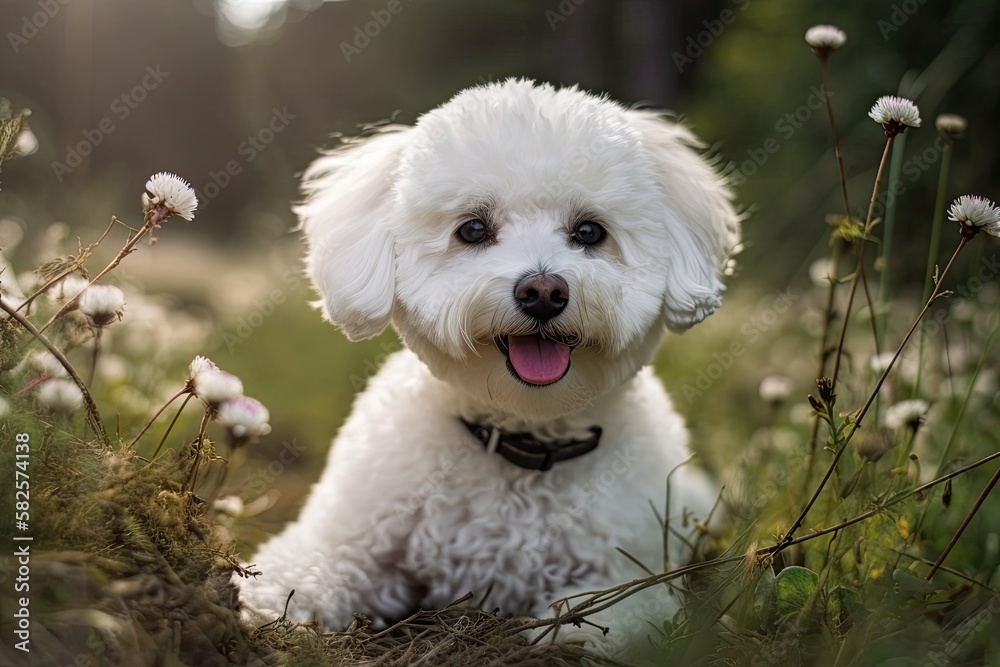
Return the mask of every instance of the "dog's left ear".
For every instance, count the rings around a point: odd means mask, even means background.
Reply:
[[[721,279],[739,242],[739,218],[731,202],[731,195],[725,180],[701,154],[702,145],[689,130],[655,112],[630,110],[628,114],[633,127],[640,132],[644,146],[654,165],[664,198],[662,205],[663,222],[667,226],[669,247],[663,253],[667,266],[667,284],[664,302],[664,316],[668,327],[675,331],[683,331],[712,314],[721,304],[721,294],[725,287]]]
[[[375,336],[385,329],[390,321],[395,296],[394,199],[392,191],[401,154],[409,141],[410,127],[387,126],[371,137],[350,140],[343,146],[317,159],[307,170],[303,179],[304,202],[296,208],[308,241],[307,269],[312,281],[323,298],[322,305],[326,317],[343,331],[351,341]]]

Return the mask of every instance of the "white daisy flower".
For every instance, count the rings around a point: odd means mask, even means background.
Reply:
[[[824,50],[828,52],[838,49],[846,42],[846,34],[840,29],[835,26],[829,25],[816,25],[807,30],[805,36],[805,40],[809,46],[815,50]]]
[[[237,441],[252,437],[267,435],[271,430],[269,423],[269,412],[266,407],[257,400],[246,396],[242,396],[237,398],[224,401],[219,405],[216,418],[219,424],[228,429],[233,438]]]
[[[990,200],[984,197],[969,195],[964,195],[957,198],[950,207],[948,213],[949,219],[960,223],[963,228],[963,233],[967,228],[972,235],[979,230],[985,231],[994,236],[1000,236],[1000,209]]]
[[[117,287],[109,285],[94,284],[85,289],[79,299],[78,306],[80,311],[89,318],[95,326],[102,327],[122,318],[125,301],[125,294]]]
[[[781,402],[786,399],[791,392],[794,386],[794,382],[790,378],[783,376],[767,376],[761,382],[759,388],[759,395],[764,402],[770,404],[776,404]]]
[[[923,422],[929,408],[928,402],[920,399],[912,399],[899,402],[886,409],[884,420],[887,427],[897,431],[907,428],[915,433]]]
[[[961,136],[967,128],[968,124],[966,118],[960,115],[944,113],[937,116],[935,120],[935,126],[938,131],[948,139],[953,140]]]
[[[78,386],[71,380],[57,378],[48,380],[38,385],[35,391],[35,395],[42,406],[51,410],[61,412],[71,412],[80,408],[83,403],[83,395]]]
[[[887,136],[893,136],[902,132],[907,127],[920,127],[921,121],[918,108],[911,100],[896,96],[883,96],[878,99],[869,112],[869,116],[884,127]]]
[[[146,184],[146,188],[152,196],[150,204],[161,204],[173,214],[189,221],[193,219],[197,204],[197,197],[194,191],[186,181],[176,175],[165,172],[161,172],[151,177]]]

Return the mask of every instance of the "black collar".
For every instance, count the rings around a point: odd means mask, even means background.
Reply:
[[[488,451],[493,450],[515,465],[525,469],[547,471],[554,463],[578,457],[597,449],[602,432],[601,426],[594,426],[589,429],[592,435],[587,439],[545,442],[538,440],[532,433],[509,433],[495,428],[468,422],[462,419],[462,423]]]

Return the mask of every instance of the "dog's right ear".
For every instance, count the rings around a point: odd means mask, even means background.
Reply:
[[[369,137],[351,140],[344,145],[316,160],[304,174],[302,188],[306,198],[296,209],[308,242],[307,271],[322,299],[322,308],[326,317],[343,331],[350,340],[370,338],[382,332],[390,322],[395,293],[395,260],[393,223],[396,214],[392,189],[401,154],[409,139],[409,127],[388,125]]]

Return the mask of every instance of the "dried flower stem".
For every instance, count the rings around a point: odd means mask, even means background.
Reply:
[[[126,449],[132,448],[135,444],[147,431],[152,425],[166,409],[171,404],[178,398],[186,393],[190,393],[190,388],[186,386],[175,394],[160,408],[134,437],[126,444]]]
[[[932,287],[937,258],[939,254],[941,234],[946,203],[946,194],[951,158],[951,143],[946,141],[942,152],[932,224],[928,253],[923,294],[925,299],[930,292]],[[925,342],[920,339],[917,372],[913,396],[918,396],[923,374],[923,365]]]
[[[917,494],[921,493],[999,458],[1000,450],[948,474],[906,491],[900,492],[869,510],[836,524],[793,539],[787,542],[783,540],[771,546],[753,550],[744,555],[721,557],[647,577],[637,579],[602,590],[578,594],[564,600],[588,597],[560,617],[545,619],[536,619],[512,626],[511,634],[531,629],[577,622],[581,618],[603,610],[642,590],[685,576],[694,572],[717,566],[746,561],[747,557],[756,558],[773,557],[789,548],[842,530],[871,518]],[[534,638],[533,643],[538,643],[548,631]]]
[[[62,271],[38,288],[19,306],[19,310],[25,309],[39,296],[44,293],[53,286],[74,272],[81,269],[85,260],[89,255],[89,253],[103,241],[115,224],[120,222],[112,215],[112,219],[108,226],[98,239],[98,240],[88,246],[76,259],[71,265]]]
[[[166,440],[184,409],[194,395],[193,393],[188,393],[184,401],[175,414],[160,440],[150,460],[151,462],[155,460]]]
[[[164,206],[155,206],[149,210],[145,216],[144,223],[137,233],[129,239],[111,262],[91,280],[88,286],[93,285],[105,275],[118,266],[127,255],[133,252],[138,241],[172,215]],[[65,303],[38,331],[43,332],[57,319],[70,309],[82,292],[81,292]]]
[[[186,490],[194,491],[199,466],[204,448],[205,435],[214,410],[210,407],[206,407],[200,426],[198,435],[194,443],[195,448],[194,455],[194,460],[183,487]]]
[[[844,346],[854,300],[862,269],[865,244],[865,240],[863,237],[858,248],[858,268],[853,277],[847,307],[845,311],[836,353],[832,377],[834,389],[838,380]],[[871,232],[873,214],[882,174],[893,143],[893,136],[888,136],[886,143],[878,168],[863,232],[865,237]]]
[[[932,293],[921,310],[870,394],[864,406],[857,414],[850,430],[837,451],[826,473],[803,510],[782,539],[782,543],[789,542],[803,522],[835,470],[848,445],[855,433],[859,430],[868,411],[876,399],[883,384],[901,353],[929,308],[940,292],[943,281],[958,255],[971,238],[963,235],[960,241],[940,277]]]
[[[87,387],[63,353],[38,329],[12,306],[0,298],[0,308],[16,321],[37,339],[61,364],[81,391],[85,404],[88,423],[103,445],[110,446],[110,439],[106,431],[99,412]]]
[[[982,505],[986,498],[1000,480],[1000,468],[998,468],[989,481],[977,499],[973,507],[967,515],[947,546],[932,567],[924,579],[930,581],[935,573],[936,573],[952,550],[971,521]]]

